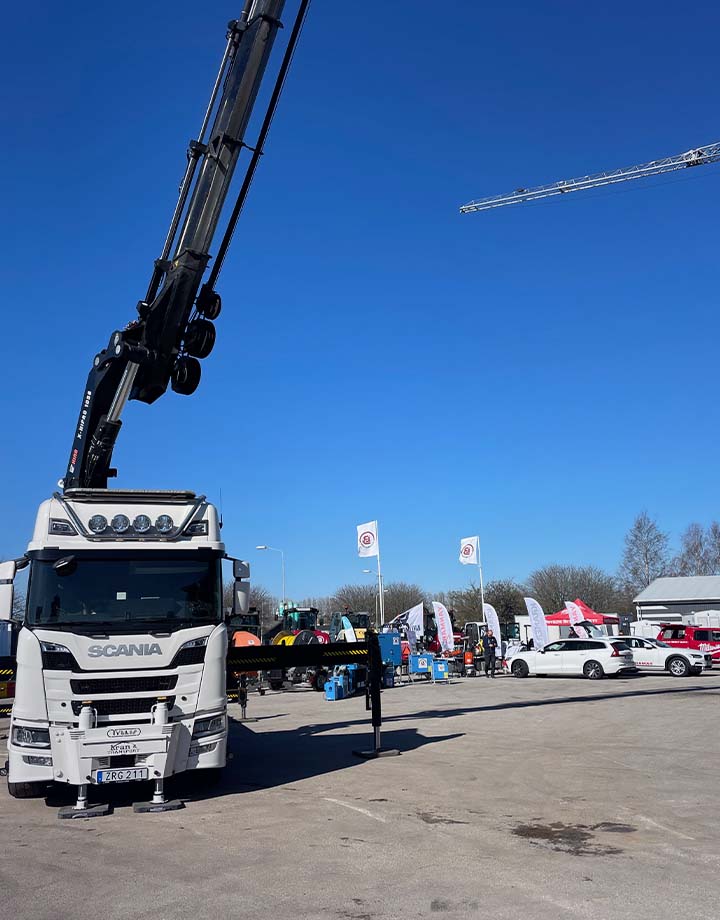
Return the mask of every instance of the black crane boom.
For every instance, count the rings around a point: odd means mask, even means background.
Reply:
[[[195,391],[200,379],[200,361],[211,352],[215,339],[214,321],[221,311],[220,295],[201,280],[210,260],[210,249],[241,151],[244,146],[247,128],[280,22],[285,0],[246,0],[240,18],[229,22],[227,44],[198,138],[189,143],[187,167],[161,256],[156,260],[145,298],[137,304],[138,317],[123,329],[113,333],[107,346],[96,355],[87,381],[63,487],[107,488],[107,479],[116,474],[109,466],[121,423],[120,416],[128,398],[151,404],[166,392],[169,383],[176,392],[188,395]],[[266,133],[265,127],[272,117],[310,0],[302,0],[264,122],[260,140],[254,152],[233,218],[244,200]],[[214,287],[217,270],[211,278]]]

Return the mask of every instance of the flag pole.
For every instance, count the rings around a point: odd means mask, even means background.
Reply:
[[[477,547],[478,549],[478,558],[479,580],[481,599],[481,607],[482,619],[485,623],[484,597],[483,576],[482,569],[480,545],[479,535]]]
[[[376,529],[377,551],[377,565],[378,587],[379,600],[380,626],[384,625],[384,601],[383,578],[381,571],[380,542],[379,544],[379,526],[377,521],[375,521]]]

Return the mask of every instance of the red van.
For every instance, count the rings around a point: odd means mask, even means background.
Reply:
[[[662,624],[657,639],[674,647],[694,649],[711,654],[713,661],[720,661],[720,629],[712,627],[673,623],[671,624]]]

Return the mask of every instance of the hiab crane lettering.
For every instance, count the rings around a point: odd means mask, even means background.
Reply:
[[[163,793],[164,778],[184,771],[224,767],[227,741],[226,684],[227,633],[222,606],[221,560],[227,558],[215,506],[193,492],[107,490],[112,453],[128,398],[152,404],[170,385],[177,393],[192,394],[200,381],[200,361],[212,351],[221,301],[214,287],[261,153],[310,0],[301,0],[257,140],[248,145],[244,136],[280,23],[285,0],[245,0],[240,17],[229,24],[223,56],[197,140],[189,144],[187,166],[167,236],[134,320],[116,333],[95,357],[84,392],[62,490],[40,505],[33,536],[23,557],[0,565],[0,620],[11,621],[13,582],[18,568],[31,567],[25,619],[17,637],[18,676],[9,737],[9,792],[17,798],[43,794],[53,780],[77,787],[77,804],[62,815],[72,817],[98,813],[88,806],[88,784],[153,779],[156,791],[145,811],[169,807]],[[252,152],[244,180],[208,277],[203,278],[238,159],[245,146]],[[248,613],[248,564],[234,559],[234,614]],[[133,737],[132,753],[110,739]]]

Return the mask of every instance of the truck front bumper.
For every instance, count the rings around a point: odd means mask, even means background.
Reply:
[[[31,750],[9,742],[9,781],[14,783],[25,782],[56,782],[77,785],[96,782],[96,771],[118,768],[146,768],[148,780],[164,778],[189,770],[224,767],[226,760],[226,732],[202,738],[192,738],[190,726],[180,722],[161,725],[150,724],[126,725],[111,724],[86,730],[67,726],[50,725],[50,750]],[[36,763],[38,756],[49,763]]]

